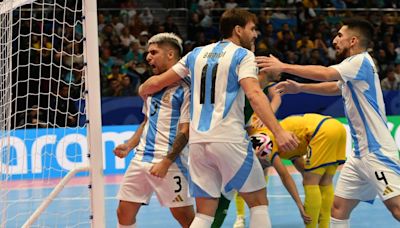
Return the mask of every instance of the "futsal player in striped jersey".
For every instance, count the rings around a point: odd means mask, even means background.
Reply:
[[[283,93],[295,93],[302,92],[325,95],[337,95],[341,94],[344,102],[345,112],[351,132],[354,149],[352,155],[348,157],[336,185],[334,202],[332,207],[331,228],[344,228],[349,227],[350,214],[360,201],[372,203],[377,194],[396,220],[400,221],[400,165],[399,150],[388,128],[384,102],[377,70],[373,60],[367,51],[368,46],[371,41],[374,29],[368,21],[357,19],[343,21],[343,25],[334,39],[333,44],[336,49],[337,57],[344,59],[341,63],[328,67],[312,65],[306,66],[294,65],[282,63],[276,57],[257,57],[258,66],[262,67],[262,71],[285,72],[309,79],[325,81],[317,84],[302,84],[291,81],[282,82],[277,88]]]
[[[120,201],[117,211],[119,228],[136,228],[136,216],[142,204],[148,204],[153,192],[155,192],[162,206],[169,207],[172,214],[182,227],[188,227],[194,218],[193,199],[189,196],[188,185],[187,155],[188,151],[185,147],[188,141],[189,125],[189,99],[190,95],[189,84],[186,80],[182,79],[147,98],[144,102],[143,111],[145,118],[133,136],[125,143],[117,146],[114,150],[115,155],[121,158],[125,157],[135,147],[135,153],[125,174],[117,197]],[[159,74],[172,67],[180,58],[182,51],[182,40],[173,33],[160,33],[150,38],[148,42],[148,53],[146,58],[154,73]]]
[[[139,94],[144,98],[177,81],[189,75],[191,82],[189,156],[189,166],[191,179],[190,186],[191,193],[196,199],[197,212],[191,227],[210,227],[213,221],[215,212],[221,192],[232,193],[236,189],[250,207],[250,227],[271,227],[267,206],[265,183],[262,167],[255,157],[251,144],[247,138],[244,126],[244,99],[245,93],[253,108],[260,118],[277,136],[277,143],[286,151],[297,147],[297,140],[294,135],[282,129],[272,111],[268,100],[259,85],[257,78],[257,69],[254,55],[250,50],[257,36],[256,29],[256,16],[248,11],[237,9],[232,9],[224,12],[220,19],[220,31],[224,40],[202,47],[196,48],[185,56],[170,70],[158,76],[154,76],[139,87]]]

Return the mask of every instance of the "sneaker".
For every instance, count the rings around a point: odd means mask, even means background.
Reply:
[[[241,216],[237,216],[236,220],[233,226],[233,228],[245,228],[245,218]]]

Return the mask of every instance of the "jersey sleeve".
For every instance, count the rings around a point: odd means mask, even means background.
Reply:
[[[189,53],[186,55],[171,68],[182,78],[184,78],[189,75],[189,71],[186,65],[186,63],[188,56],[191,53]]]
[[[353,56],[343,60],[340,64],[329,66],[337,70],[341,76],[342,80],[345,82],[353,80],[358,76],[358,73],[364,58],[364,56],[360,54],[359,55]]]
[[[180,123],[188,123],[190,120],[189,108],[190,100],[190,92],[188,86],[185,86],[184,93],[184,95],[183,102],[181,106],[181,110]]]
[[[246,49],[247,53],[242,59],[238,68],[238,81],[239,81],[244,78],[251,77],[253,78],[258,79],[257,74],[258,76],[258,67],[256,66],[255,57],[253,53],[247,50]]]
[[[142,107],[142,112],[146,117],[147,109],[147,103],[145,100]],[[149,99],[148,97],[147,99]]]

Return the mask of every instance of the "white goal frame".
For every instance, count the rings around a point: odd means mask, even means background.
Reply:
[[[83,0],[82,8],[84,17],[83,19],[84,47],[85,70],[86,74],[85,81],[85,95],[87,115],[87,135],[89,166],[76,168],[72,170],[57,184],[49,195],[41,204],[25,223],[22,227],[30,227],[40,216],[40,215],[64,187],[73,176],[80,172],[89,171],[90,183],[88,187],[90,190],[91,214],[89,219],[91,219],[91,227],[101,228],[105,227],[104,185],[103,166],[102,133],[101,108],[99,59],[98,44],[97,5],[96,0]],[[34,2],[36,0],[13,0],[12,5],[8,3],[7,7],[1,6],[4,2],[0,3],[0,14],[11,14],[12,10],[22,5]]]

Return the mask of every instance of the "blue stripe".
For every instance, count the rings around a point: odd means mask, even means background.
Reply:
[[[271,164],[273,164],[274,159],[278,156],[280,155],[278,153],[280,152],[275,152],[277,153],[274,153],[271,159]]]
[[[369,88],[363,93],[367,101],[378,115],[386,127],[386,122],[382,115],[380,108],[379,108],[377,95],[379,91],[376,89],[376,85],[375,81],[376,77],[374,73],[373,67],[370,62],[367,58],[364,58],[363,62],[358,73],[356,77],[356,81],[358,79],[366,81],[366,82],[369,86]]]
[[[190,85],[190,89],[192,95],[193,94],[194,88],[194,84],[195,79],[194,74],[194,68],[196,60],[203,47],[197,47],[199,48],[195,48],[188,56],[185,63],[186,67],[189,69],[190,75],[190,80],[191,78]],[[190,120],[192,120],[193,114],[193,97],[191,94],[190,98]]]
[[[172,108],[171,115],[170,130],[169,139],[168,144],[169,142],[169,152],[175,139],[177,132],[178,124],[179,118],[180,120],[181,111],[180,109],[182,105],[184,96],[184,91],[182,86],[178,87],[175,92],[171,98],[171,104]]]
[[[382,153],[382,151],[378,150],[377,151],[373,151],[374,154],[377,158],[379,160],[386,166],[391,169],[399,175],[400,175],[400,165]]]
[[[235,52],[229,68],[227,88],[226,89],[226,97],[223,117],[224,119],[229,112],[231,108],[231,107],[235,100],[240,87],[240,85],[238,81],[238,76],[236,72],[236,69],[239,64],[247,54],[247,50],[243,48],[238,48]]]
[[[314,132],[310,138],[310,142],[313,138],[317,133],[322,125],[326,120],[331,119],[330,117],[325,117],[327,118],[322,119],[317,126]]]
[[[160,102],[163,95],[165,91],[165,89],[161,91],[153,95],[151,99],[151,103],[149,112],[150,114],[148,118],[148,131],[146,137],[146,141],[144,150],[144,154],[142,160],[144,162],[152,162],[153,158],[154,158],[155,144],[157,130],[157,126],[160,108],[161,103]],[[152,116],[151,113],[155,113]]]
[[[233,177],[226,185],[224,188],[225,192],[229,192],[234,189],[236,190],[240,190],[248,178],[252,169],[254,160],[253,151],[251,142],[249,142],[247,150],[247,155],[242,165],[237,172]]]
[[[175,162],[180,170],[183,174],[188,182],[189,184],[190,180],[190,176],[187,168],[186,165],[185,167],[182,161],[181,156],[177,156],[176,160],[175,161]]]
[[[189,182],[190,195],[193,197],[199,197],[210,198],[214,198],[201,188],[195,183],[191,180]]]
[[[378,150],[382,147],[380,145],[373,135],[372,131],[371,131],[366,119],[365,115],[362,111],[362,109],[357,97],[356,93],[353,86],[351,82],[348,82],[348,85],[354,101],[355,106],[363,123],[364,127],[365,125],[365,129],[368,145],[369,150],[372,151]],[[353,139],[355,142],[354,138],[356,138],[356,132],[352,133]],[[358,149],[356,152],[356,155],[360,153],[359,148]]]
[[[207,61],[207,66],[208,64],[206,75],[205,100],[203,105],[202,105],[199,123],[198,128],[199,131],[206,131],[210,129],[213,114],[214,110],[214,104],[211,103],[212,75],[214,69],[213,69],[218,63],[219,58],[208,58]],[[230,42],[220,42],[213,48],[212,53],[216,53],[218,54],[222,53],[224,49],[229,43]]]
[[[304,171],[310,171],[323,167],[334,165],[340,165],[345,163],[345,160],[336,160],[338,161],[323,164],[316,167],[315,167],[308,169],[305,168]]]
[[[350,128],[350,132],[353,140],[353,144],[354,152],[356,157],[359,157],[360,155],[359,143],[357,139],[354,127],[351,121],[351,118],[349,118],[348,114],[346,109],[344,109],[346,117],[348,121],[348,125]],[[345,104],[345,101],[342,103]]]

